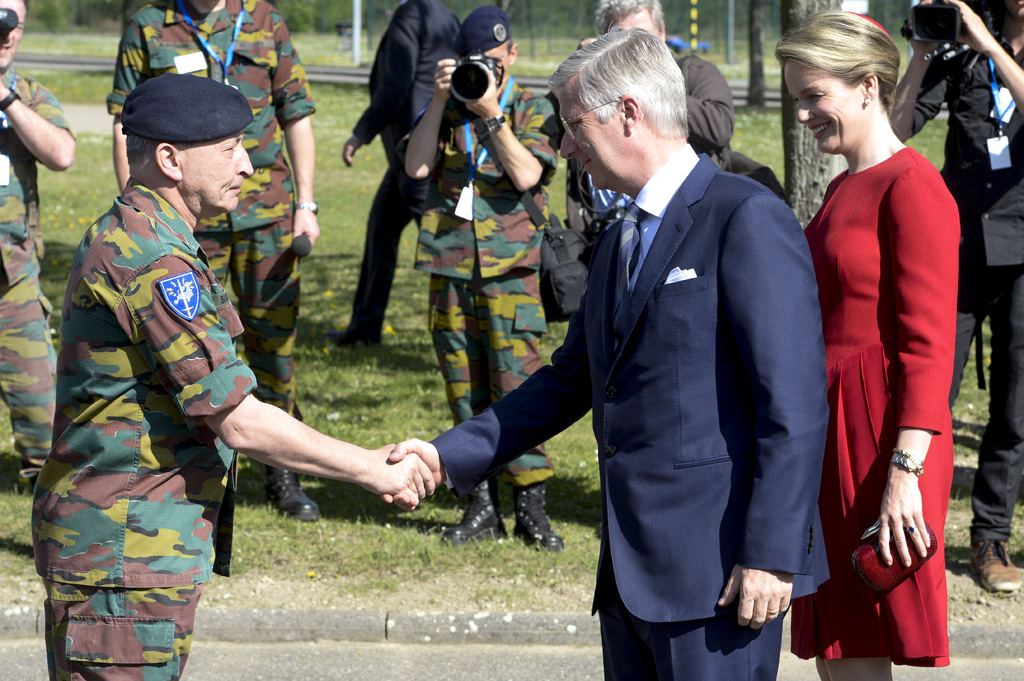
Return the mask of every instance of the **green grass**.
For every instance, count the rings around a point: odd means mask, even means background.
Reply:
[[[323,521],[314,525],[290,522],[263,504],[262,468],[242,456],[234,567],[236,574],[272,574],[278,578],[306,579],[308,575],[344,579],[345,589],[356,596],[381,591],[425,573],[449,575],[472,601],[502,603],[514,609],[544,610],[544,595],[567,585],[591,585],[596,564],[600,532],[600,493],[595,447],[588,417],[547,444],[558,473],[549,486],[548,507],[556,530],[566,537],[564,554],[539,553],[514,540],[455,549],[441,547],[437,533],[460,519],[462,504],[443,491],[408,515],[351,485],[310,479],[304,484],[323,511]],[[340,148],[367,102],[365,87],[316,85],[317,197],[321,204],[322,241],[303,265],[303,295],[297,354],[301,406],[308,422],[331,435],[372,448],[412,436],[430,438],[450,425],[450,416],[426,325],[427,277],[412,269],[414,229],[404,232],[383,345],[340,350],[323,344],[323,332],[346,325],[360,264],[366,217],[386,160],[378,142],[359,151],[354,169],[342,166]],[[66,173],[41,172],[42,209],[47,248],[43,271],[43,289],[59,309],[72,253],[85,227],[108,208],[116,190],[107,135],[80,134],[75,165]],[[33,574],[29,520],[31,497],[18,482],[7,412],[0,410],[0,470],[0,563],[7,579],[31,579]],[[778,111],[739,111],[734,147],[782,171]],[[52,72],[37,74],[66,103],[102,103],[109,89],[110,75]],[[974,389],[968,376],[962,402],[975,404],[974,412],[957,411],[960,419],[978,422],[987,396]],[[933,160],[941,158],[942,125],[933,123],[922,137]],[[564,334],[565,324],[554,324],[542,342],[545,355],[554,350]],[[564,206],[564,177],[561,170],[551,189],[553,206]]]

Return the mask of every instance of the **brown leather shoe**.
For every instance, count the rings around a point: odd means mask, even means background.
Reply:
[[[1006,542],[995,540],[983,540],[972,545],[971,570],[978,578],[983,588],[990,591],[1005,592],[1011,592],[1019,590],[1022,585],[1021,573],[1010,561],[1006,552]]]

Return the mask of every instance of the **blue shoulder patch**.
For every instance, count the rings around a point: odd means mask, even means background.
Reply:
[[[185,320],[190,321],[194,318],[198,310],[200,297],[198,281],[194,272],[190,271],[175,276],[160,280],[158,283],[164,299],[173,312]]]

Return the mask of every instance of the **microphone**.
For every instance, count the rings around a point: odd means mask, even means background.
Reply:
[[[302,258],[306,256],[311,252],[312,244],[307,234],[301,234],[293,239],[291,249],[297,257]]]

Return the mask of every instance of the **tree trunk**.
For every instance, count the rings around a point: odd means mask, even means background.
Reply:
[[[841,156],[825,154],[817,150],[817,144],[807,129],[797,121],[796,104],[789,95],[783,75],[781,86],[783,139],[785,156],[785,188],[788,202],[802,225],[806,227],[819,208],[828,184],[845,166],[845,161]],[[806,16],[817,11],[840,9],[840,0],[781,0],[781,28],[784,33]]]
[[[750,0],[749,19],[749,81],[747,106],[764,106],[766,86],[764,71],[763,30],[764,4],[762,0]]]

